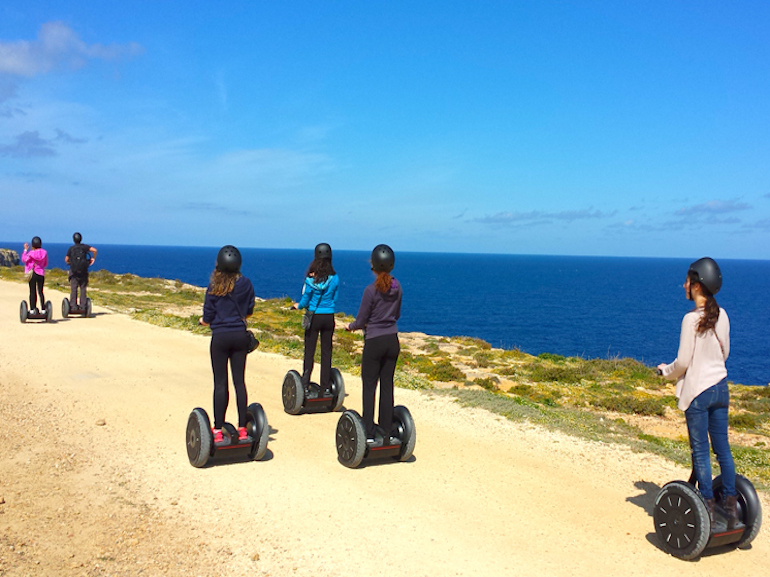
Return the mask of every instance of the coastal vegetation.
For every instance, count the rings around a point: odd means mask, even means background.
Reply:
[[[443,337],[412,333],[400,333],[402,350],[396,375],[397,387],[432,390],[432,394],[453,396],[461,406],[480,407],[514,421],[528,422],[600,442],[620,443],[638,451],[647,451],[662,455],[688,467],[690,455],[683,415],[677,408],[673,384],[656,375],[654,369],[629,358],[587,359],[545,353],[535,356],[516,350],[496,349],[483,340],[466,337]],[[205,289],[173,280],[97,271],[90,274],[89,295],[95,304],[161,326],[207,335],[210,329],[198,325]],[[770,488],[770,387],[748,387],[731,383],[730,430],[737,469],[761,488]],[[248,324],[260,341],[260,350],[299,359],[304,354],[299,312],[292,309],[289,297],[281,299],[258,300]],[[363,344],[362,334],[336,330],[333,365],[357,375]],[[54,268],[46,273],[46,286],[68,292],[67,272]],[[22,267],[0,267],[1,279],[23,282]],[[339,312],[338,328],[353,320]]]

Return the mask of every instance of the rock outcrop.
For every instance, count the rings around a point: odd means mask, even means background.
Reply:
[[[10,249],[0,248],[0,266],[10,267],[11,266],[16,266],[20,264],[19,254],[15,251]]]

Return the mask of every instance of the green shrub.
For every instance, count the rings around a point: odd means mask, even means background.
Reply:
[[[456,367],[448,360],[442,359],[431,366],[427,373],[428,379],[445,382],[456,381],[465,381],[465,373]]]
[[[549,360],[555,362],[562,362],[566,361],[566,357],[559,355],[545,352],[538,355],[537,358],[545,360]]]
[[[594,399],[590,402],[593,406],[615,412],[630,414],[634,414],[652,416],[665,416],[665,405],[660,398],[650,395],[613,395]]]
[[[499,379],[495,377],[484,377],[482,378],[478,378],[473,380],[473,384],[478,385],[486,389],[491,391],[495,391],[498,389]]]
[[[759,428],[760,424],[760,420],[756,415],[749,413],[741,413],[737,414],[730,414],[728,418],[730,428],[742,430],[755,430]]]
[[[476,363],[477,367],[486,368],[490,366],[492,361],[492,358],[490,354],[485,352],[479,352],[475,354],[474,353],[473,357]]]

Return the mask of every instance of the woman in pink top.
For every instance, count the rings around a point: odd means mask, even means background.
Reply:
[[[725,363],[730,351],[730,327],[728,315],[717,303],[714,296],[722,286],[721,270],[713,259],[703,258],[690,265],[684,285],[686,298],[695,302],[695,309],[686,314],[682,321],[678,357],[670,364],[659,364],[658,371],[668,379],[677,379],[676,392],[679,408],[685,412],[692,455],[692,463],[699,490],[706,501],[713,529],[715,500],[712,486],[709,439],[719,462],[723,486],[723,508],[727,514],[728,530],[733,528],[737,521],[737,492],[735,486],[735,467],[728,439],[728,418],[729,396]]]
[[[25,266],[25,274],[31,272],[31,276],[29,281],[30,295],[30,312],[39,313],[37,309],[37,295],[39,292],[41,306],[45,306],[45,300],[43,291],[45,268],[48,263],[47,251],[42,248],[42,242],[39,236],[34,236],[31,242],[33,250],[29,250],[29,244],[24,242],[24,249],[21,259]]]

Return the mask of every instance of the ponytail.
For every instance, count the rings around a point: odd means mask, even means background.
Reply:
[[[714,329],[720,314],[720,308],[715,298],[702,282],[700,282],[697,273],[690,273],[690,282],[691,286],[697,282],[701,288],[701,292],[706,299],[703,313],[696,329],[698,334],[703,334],[710,330]]]
[[[378,291],[382,293],[386,293],[390,290],[393,278],[388,272],[378,271],[377,273],[377,277],[375,281],[375,287]]]

